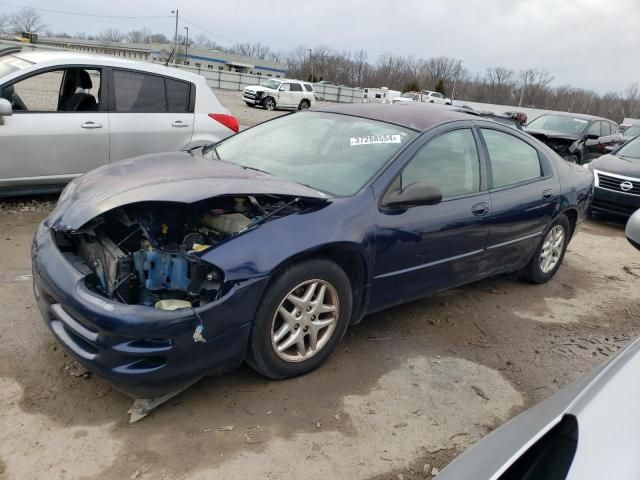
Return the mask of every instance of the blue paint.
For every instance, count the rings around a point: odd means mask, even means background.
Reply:
[[[268,282],[282,266],[306,256],[336,254],[361,263],[364,276],[357,285],[361,292],[352,320],[393,305],[493,275],[523,268],[532,258],[542,235],[561,212],[580,222],[586,217],[592,193],[593,177],[586,169],[570,165],[528,135],[489,121],[468,119],[461,114],[462,121],[434,122],[358,193],[350,197],[324,199],[319,193],[305,211],[268,221],[198,255],[221,271],[230,290],[217,301],[193,311],[166,312],[138,305],[123,305],[88,290],[82,275],[55,245],[50,227],[43,224],[38,228],[32,248],[34,289],[40,311],[54,334],[78,360],[125,392],[140,396],[164,393],[209,373],[231,370],[242,362],[252,323]],[[437,204],[392,211],[378,207],[387,188],[422,145],[441,132],[460,127],[471,128],[477,137],[481,167],[480,193],[445,200]],[[477,127],[481,126],[508,132],[530,143],[540,154],[544,175],[533,181],[492,190],[488,174],[492,164]],[[209,196],[218,185],[234,184],[245,193],[269,184],[261,174],[227,163],[194,157],[172,162],[177,172],[198,167],[207,174]],[[170,256],[147,253],[135,264],[147,272],[146,288],[185,287],[185,266]],[[122,175],[117,164],[100,171],[113,190],[124,189],[132,195],[130,202],[141,201],[127,183],[135,180],[132,174]],[[176,201],[186,188],[178,182],[157,184],[158,198]],[[51,314],[57,304],[75,319],[72,323]],[[487,204],[489,213],[474,217],[474,206]],[[271,193],[277,194],[298,185],[283,183]],[[194,333],[200,324],[206,336],[194,343]],[[97,332],[97,340],[83,337],[83,331]],[[156,174],[163,157],[159,155],[152,169]],[[402,107],[389,110],[400,116]]]

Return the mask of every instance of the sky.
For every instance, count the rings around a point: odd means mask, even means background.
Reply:
[[[545,69],[555,77],[553,85],[570,84],[604,93],[608,91],[621,92],[632,83],[640,81],[640,0],[316,0],[312,1],[252,0],[172,0],[110,0],[106,2],[90,2],[75,0],[6,0],[11,4],[86,14],[130,16],[157,16],[163,18],[102,18],[41,11],[48,28],[54,31],[96,33],[110,27],[125,31],[147,27],[172,37],[175,26],[171,11],[177,8],[190,25],[181,20],[179,27],[184,34],[183,26],[190,26],[190,35],[205,33],[222,46],[236,42],[258,42],[279,50],[290,50],[300,45],[311,47],[322,44],[339,51],[365,49],[372,64],[384,53],[418,57],[448,56],[461,59],[464,66],[473,73],[482,72],[488,67],[503,66],[516,70],[527,68]],[[0,0],[0,12],[8,13],[17,9]]]

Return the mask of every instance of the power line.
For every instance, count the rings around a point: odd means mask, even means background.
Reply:
[[[10,3],[11,2],[0,1],[0,4],[20,8],[31,8],[35,10],[50,13],[79,16],[88,17],[119,19],[149,19],[170,18],[174,17],[170,15],[160,16],[135,16],[113,15],[92,14],[88,13],[75,12],[28,6],[27,5]]]
[[[223,36],[213,32],[203,27],[198,25],[187,19],[181,16],[179,18],[183,21],[202,31],[211,35],[219,38],[231,43],[240,43],[236,41]]]

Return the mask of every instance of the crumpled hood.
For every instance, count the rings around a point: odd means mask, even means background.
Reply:
[[[563,139],[573,141],[579,140],[579,135],[574,135],[551,131],[543,130],[536,130],[525,128],[525,132],[540,139],[544,137],[551,139]]]
[[[45,221],[46,225],[56,230],[75,230],[100,214],[124,205],[141,202],[156,201],[190,203],[222,195],[276,194],[319,199],[329,198],[326,194],[293,182],[223,161],[212,160],[186,152],[171,152],[136,157],[100,167],[72,181],[63,192],[56,207]]]
[[[594,169],[600,170],[605,173],[609,173],[632,177],[640,178],[640,160],[627,159],[611,154],[607,154],[594,159],[591,163]]]
[[[249,90],[254,92],[263,91],[276,91],[272,89],[261,85],[252,85],[254,86],[249,86],[245,88],[245,90]]]

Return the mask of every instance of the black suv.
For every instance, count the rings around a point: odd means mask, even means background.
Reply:
[[[583,164],[606,153],[606,147],[621,141],[621,135],[618,131],[617,124],[610,120],[594,116],[566,113],[548,113],[536,118],[525,127],[525,131],[543,142],[568,161],[574,163]]]

